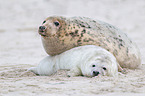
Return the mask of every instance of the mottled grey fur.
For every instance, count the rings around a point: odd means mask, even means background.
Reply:
[[[46,34],[42,36],[42,41],[46,52],[50,55],[56,55],[66,51],[70,49],[78,46],[89,45],[96,45],[106,49],[107,50],[113,54],[116,58],[121,67],[126,68],[134,68],[132,69],[139,67],[141,64],[141,59],[139,50],[135,43],[129,38],[128,37],[125,33],[121,31],[117,28],[107,23],[97,20],[96,21],[89,18],[83,17],[75,17],[67,18],[59,16],[51,16],[53,17],[48,17],[42,25],[46,27],[45,33]],[[61,24],[58,26],[53,25],[54,21],[55,22],[59,22]]]

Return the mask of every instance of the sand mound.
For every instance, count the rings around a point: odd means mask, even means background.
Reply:
[[[29,72],[26,70],[32,66],[29,65],[17,65],[13,66],[5,66],[1,67],[0,76],[0,84],[1,86],[0,91],[1,89],[0,93],[4,95],[6,94],[8,95],[12,94],[21,95],[47,95],[45,94],[57,95],[61,94],[62,95],[72,95],[76,94],[77,95],[82,94],[82,95],[86,94],[91,95],[100,94],[109,94],[114,95],[111,93],[126,93],[131,94],[140,93],[145,93],[145,74],[144,76],[145,70],[145,65],[143,65],[141,69],[137,69],[133,70],[127,69],[126,68],[127,72],[126,74],[122,74],[120,73],[118,78],[109,77],[105,76],[95,77],[91,78],[79,76],[80,77],[67,77],[66,72],[67,74],[67,70],[59,70],[58,72],[51,76],[38,76],[32,73],[33,72]]]

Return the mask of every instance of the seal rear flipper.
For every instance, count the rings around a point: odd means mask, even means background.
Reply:
[[[37,75],[38,75],[37,67],[32,67],[27,70],[34,73]]]

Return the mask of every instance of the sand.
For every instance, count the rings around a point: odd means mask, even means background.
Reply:
[[[145,43],[144,45],[145,37],[144,39],[145,33],[145,10],[145,0],[22,0],[0,0],[0,13],[1,11],[0,20],[0,96],[75,96],[94,96],[98,95],[103,96],[139,96],[145,96],[145,53]],[[38,27],[43,21],[46,17],[52,15],[60,15],[69,17],[72,16],[84,16],[89,17],[107,22],[114,25],[118,27],[126,33],[138,46],[141,52],[142,60],[142,67],[134,70],[128,69],[126,74],[122,74],[120,73],[118,78],[106,77],[97,77],[89,78],[80,76],[78,77],[66,77],[66,70],[60,70],[55,74],[51,76],[37,76],[32,73],[27,71],[27,69],[38,64],[41,59],[47,56],[43,48],[40,37],[37,31]]]

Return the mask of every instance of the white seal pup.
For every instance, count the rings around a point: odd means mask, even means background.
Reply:
[[[116,60],[116,58],[109,52],[103,48],[93,45],[84,45],[86,46],[81,46],[73,48],[58,55],[52,56],[48,56],[43,59],[39,64],[37,67],[33,67],[28,70],[31,71],[35,73],[36,74],[42,75],[46,75],[48,76],[53,74],[57,72],[57,70],[62,69],[69,69],[68,76],[78,76],[83,75],[89,77],[97,76],[99,75],[106,76],[110,76],[117,77],[118,75],[118,67],[120,71],[120,67]]]

